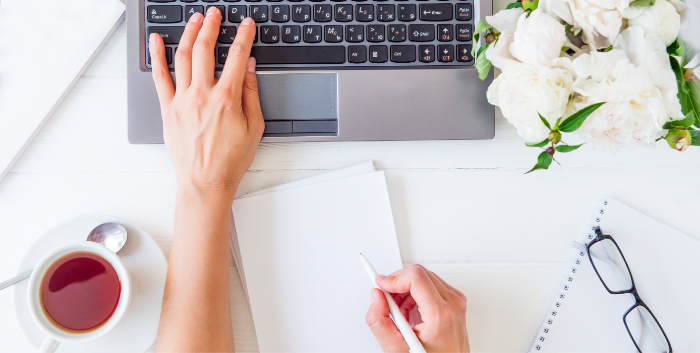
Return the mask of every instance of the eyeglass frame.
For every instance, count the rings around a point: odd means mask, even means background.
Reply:
[[[653,313],[640,297],[635,285],[632,273],[621,249],[612,236],[603,234],[599,227],[595,227],[595,231],[596,237],[587,244],[586,248],[589,260],[599,279],[607,291],[611,294],[631,294],[634,296],[635,302],[623,315],[622,319],[626,329],[638,352],[642,353],[642,352],[631,332],[631,331],[627,324],[626,317],[636,308],[641,306],[646,309],[655,321],[664,336],[669,349],[668,353],[672,353],[673,352],[671,344],[663,328]],[[610,240],[616,247],[625,264],[631,282],[631,286],[629,289],[620,291],[614,291],[610,290],[598,271],[593,261],[590,249],[591,246],[604,240]]]

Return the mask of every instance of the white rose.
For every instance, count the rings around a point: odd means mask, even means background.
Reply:
[[[486,22],[493,27],[496,31],[500,33],[498,41],[491,43],[485,52],[486,58],[497,68],[504,70],[513,65],[520,63],[516,58],[511,55],[510,50],[510,45],[513,41],[514,34],[517,24],[518,19],[525,11],[521,8],[503,10],[492,16],[486,16]]]
[[[638,26],[642,28],[646,34],[653,33],[657,35],[667,46],[674,42],[678,36],[681,26],[681,17],[674,6],[666,0],[656,0],[655,5],[643,8],[641,14],[635,18],[631,18],[628,22],[630,26]]]
[[[594,103],[607,102],[591,114],[577,132],[589,141],[595,148],[615,151],[621,148],[633,148],[639,146],[654,146],[657,138],[663,135],[663,125],[671,118],[682,118],[675,85],[675,77],[670,67],[663,43],[653,34],[645,37],[640,27],[630,27],[621,34],[610,52],[594,52],[583,55],[574,60],[573,65],[577,78],[574,84],[575,97],[570,103],[567,111],[567,115]]]
[[[573,24],[573,19],[572,14],[570,8],[568,4],[565,0],[539,0],[538,9],[548,14],[553,17],[557,17],[570,24]]]
[[[678,88],[675,75],[671,67],[665,45],[654,33],[645,35],[644,30],[636,25],[625,29],[613,44],[613,48],[624,51],[629,58],[630,62],[648,74],[653,81],[655,86],[661,91],[668,116],[674,119],[682,119],[684,116],[681,111],[681,106],[677,96],[678,92]]]
[[[532,64],[548,65],[551,61],[560,56],[563,45],[566,40],[565,27],[554,18],[538,9],[531,12],[528,18],[528,14],[523,14],[519,17],[514,35],[513,43],[510,46],[510,53],[523,63]]]
[[[575,31],[582,30],[586,38],[588,44],[595,48],[606,48],[616,39],[620,32],[622,25],[623,14],[628,10],[629,6],[630,0],[565,0],[570,6]]]
[[[528,141],[540,141],[546,138],[549,132],[540,119],[538,113],[540,114],[552,125],[564,114],[569,98],[573,92],[574,75],[570,59],[566,58],[557,58],[548,65],[518,64],[512,66],[499,75],[492,83],[487,92],[487,98],[490,103],[500,107],[505,118],[516,127],[518,133]]]

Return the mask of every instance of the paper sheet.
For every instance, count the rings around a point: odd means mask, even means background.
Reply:
[[[372,161],[368,160],[362,162],[306,178],[279,185],[240,196],[237,199],[260,195],[266,193],[292,189],[295,188],[348,177],[375,172],[376,170]],[[237,267],[242,283],[245,284],[245,274],[243,269],[243,265],[240,260],[240,249],[238,245],[238,240],[235,225],[235,221],[232,214],[230,224],[230,247],[234,261]],[[246,286],[243,287],[247,300],[250,303]]]
[[[364,253],[374,265],[379,273],[390,273],[402,267],[383,171],[234,200],[233,209],[245,276],[260,352],[381,352],[380,348],[365,322],[364,316],[369,306],[371,283],[360,262],[359,253]]]
[[[1,0],[0,5],[0,180],[5,175],[14,162],[58,105],[123,19],[125,6],[118,0],[37,0],[29,2],[25,0]]]

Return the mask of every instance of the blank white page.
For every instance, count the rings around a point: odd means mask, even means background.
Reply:
[[[372,285],[360,261],[359,252],[365,253],[379,273],[388,274],[402,267],[383,171],[348,178],[250,197],[234,201],[233,210],[249,296],[260,352],[382,352],[364,319],[370,303],[370,291]]]

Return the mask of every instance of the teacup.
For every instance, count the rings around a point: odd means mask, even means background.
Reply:
[[[39,348],[39,352],[46,353],[54,352],[61,343],[83,343],[96,340],[110,332],[125,314],[131,298],[131,286],[129,274],[119,257],[113,252],[100,244],[84,241],[58,246],[44,256],[35,267],[28,284],[28,302],[31,315],[36,323],[48,336]]]

